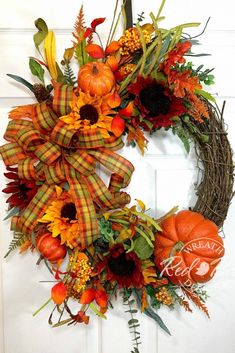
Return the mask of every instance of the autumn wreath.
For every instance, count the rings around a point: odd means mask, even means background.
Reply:
[[[7,168],[5,175],[9,180],[4,192],[8,195],[9,212],[7,218],[12,218],[11,227],[14,233],[8,254],[18,246],[22,252],[28,249],[39,253],[38,265],[43,260],[57,283],[52,288],[50,298],[35,314],[52,300],[55,305],[49,322],[55,327],[65,324],[89,322],[89,310],[104,318],[111,301],[120,293],[131,317],[128,324],[134,335],[134,352],[138,352],[139,340],[138,321],[135,317],[136,305],[141,311],[155,320],[165,331],[169,331],[156,311],[163,305],[173,307],[180,305],[191,312],[189,301],[193,302],[209,316],[205,303],[206,294],[201,285],[213,277],[215,269],[224,253],[223,242],[218,233],[224,222],[232,196],[233,178],[232,153],[223,122],[223,112],[217,107],[215,98],[203,88],[213,83],[213,74],[201,65],[196,68],[191,61],[186,61],[187,56],[193,57],[192,48],[193,38],[183,34],[186,27],[196,27],[198,23],[177,26],[168,30],[159,26],[164,0],[157,15],[150,14],[151,22],[143,24],[143,13],[134,25],[126,28],[124,6],[120,11],[124,16],[124,31],[120,38],[114,39],[120,17],[116,9],[106,44],[101,41],[97,29],[106,19],[96,18],[86,27],[82,6],[75,24],[72,47],[65,50],[61,66],[56,62],[55,35],[41,18],[35,22],[38,31],[34,36],[34,42],[41,59],[31,57],[29,63],[30,71],[40,81],[34,85],[15,75],[8,75],[27,86],[35,95],[37,103],[14,108],[9,114],[10,121],[4,136],[7,142],[0,150],[4,162]],[[159,129],[170,130],[182,140],[188,152],[191,140],[196,148],[200,178],[196,189],[197,203],[188,210],[177,212],[175,207],[159,220],[149,216],[142,201],[137,199],[135,206],[127,207],[131,197],[121,190],[129,184],[134,168],[132,164],[116,152],[125,144],[136,146],[144,156],[148,135],[151,139]],[[105,184],[97,171],[97,164],[103,165],[110,173],[109,186]],[[70,302],[75,300],[79,306],[77,312],[72,312]],[[79,68],[75,75],[72,68],[76,62]],[[54,323],[54,313],[58,309],[58,320]]]

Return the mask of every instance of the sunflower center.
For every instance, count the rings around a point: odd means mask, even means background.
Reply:
[[[117,257],[110,257],[110,259],[108,261],[108,265],[112,273],[116,274],[114,275],[125,276],[131,276],[133,273],[136,267],[135,262],[131,259],[126,259],[126,257],[125,252]]]
[[[90,124],[92,125],[98,122],[99,115],[96,108],[92,105],[90,104],[86,104],[80,108],[79,115],[80,113],[80,118],[83,120],[89,120]]]
[[[70,222],[71,221],[76,219],[76,208],[74,203],[70,202],[71,203],[67,203],[62,207],[61,212],[61,217],[64,218],[68,218]]]
[[[20,186],[19,184],[20,193],[24,200],[27,200],[28,196],[27,198],[27,194],[30,189],[30,188],[25,185],[26,184],[21,184]]]
[[[149,111],[149,115],[156,116],[161,114],[165,114],[164,115],[168,113],[170,108],[170,101],[169,97],[165,95],[163,86],[159,84],[153,84],[141,90],[139,96],[141,102],[145,108]]]

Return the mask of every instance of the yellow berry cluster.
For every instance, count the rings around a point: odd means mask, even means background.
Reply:
[[[121,47],[120,50],[121,55],[128,55],[133,53],[142,47],[139,33],[137,29],[135,28],[129,28],[131,29],[127,29],[119,40],[119,43]],[[151,39],[151,36],[147,30],[142,30],[143,37],[145,41],[146,44],[150,43]]]
[[[82,258],[78,257],[75,262],[74,260],[75,260],[73,255],[71,255],[69,260],[70,262],[70,272],[72,276],[72,278],[74,278],[72,289],[74,292],[79,293],[85,289],[86,288],[86,284],[89,280],[93,269],[88,261],[88,258]]]
[[[120,74],[124,76],[126,76],[130,74],[134,69],[137,66],[134,64],[127,64],[123,66],[122,66],[119,71],[120,71]]]
[[[166,287],[164,286],[163,286],[158,293],[155,294],[156,299],[160,302],[161,302],[165,305],[169,305],[168,306],[172,305],[174,301],[173,300],[172,296],[169,293]]]

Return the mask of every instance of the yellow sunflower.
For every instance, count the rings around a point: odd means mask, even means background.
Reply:
[[[61,244],[65,244],[71,248],[73,248],[76,241],[79,235],[79,226],[77,216],[76,208],[73,200],[71,196],[68,191],[63,191],[61,188],[56,186],[56,199],[51,202],[42,218],[37,221],[39,222],[47,224],[47,229],[51,232],[53,237],[61,236]]]
[[[87,92],[78,91],[74,92],[72,100],[70,105],[71,107],[71,112],[67,115],[59,118],[68,125],[68,129],[83,130],[89,130],[98,128],[104,138],[109,138],[111,135],[108,133],[112,131],[111,126],[113,118],[108,115],[117,113],[115,111],[111,110],[111,106],[115,108],[115,102],[113,105],[112,94],[103,97],[101,96],[92,96]]]

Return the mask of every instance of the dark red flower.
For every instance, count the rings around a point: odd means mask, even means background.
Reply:
[[[32,180],[28,180],[20,179],[17,172],[17,168],[10,167],[6,167],[9,172],[3,174],[7,177],[7,178],[13,180],[8,183],[7,182],[7,187],[2,190],[4,193],[8,194],[12,194],[7,200],[6,202],[9,203],[10,208],[19,207],[21,211],[22,210],[26,207],[35,195],[38,189],[36,183]]]
[[[144,279],[142,273],[140,260],[139,259],[135,252],[126,253],[124,248],[122,244],[117,244],[110,250],[109,255],[105,257],[103,261],[99,264],[97,268],[100,273],[105,269],[107,272],[106,280],[111,281],[115,281],[122,287],[128,288],[134,286],[132,287],[138,288],[142,287],[144,283]]]
[[[138,125],[142,126],[145,131],[149,131],[153,129],[170,126],[174,124],[172,118],[181,115],[186,112],[186,108],[184,107],[183,100],[176,97],[172,94],[169,88],[165,87],[163,83],[155,80],[150,77],[144,78],[139,76],[136,83],[130,85],[128,89],[130,93],[134,94],[135,98],[134,102],[141,115],[134,118]]]

